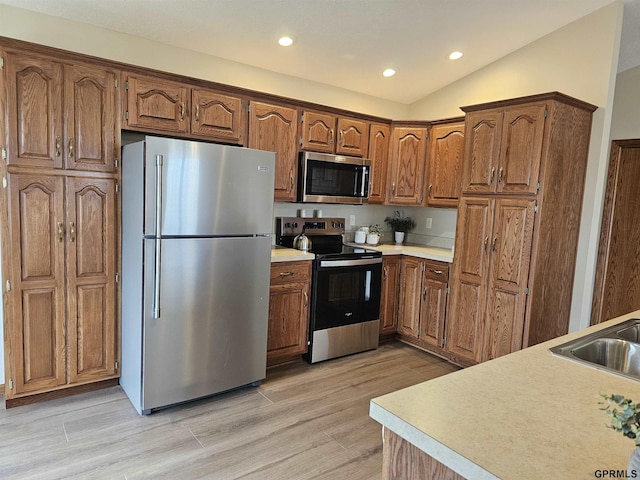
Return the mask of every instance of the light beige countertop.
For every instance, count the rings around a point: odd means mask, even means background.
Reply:
[[[640,318],[640,310],[582,331],[571,334],[371,400],[369,416],[461,475],[470,479],[561,479],[566,480],[599,478],[596,471],[626,469],[629,458],[634,449],[634,441],[607,427],[610,419],[599,408],[599,393],[620,394],[640,402],[640,382],[602,371],[552,354],[548,348],[631,318]]]
[[[407,255],[427,259],[440,261],[450,263],[453,261],[453,253],[451,249],[442,248],[417,245],[378,244],[374,245],[366,244],[357,244],[351,242],[347,245],[358,246],[369,249],[380,251],[385,255]]]
[[[315,255],[311,253],[305,252],[295,249],[279,246],[273,246],[271,252],[271,262],[285,262],[290,261],[309,260],[313,260],[315,257]]]

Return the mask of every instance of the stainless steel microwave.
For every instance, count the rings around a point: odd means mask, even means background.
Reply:
[[[370,160],[361,158],[301,151],[299,161],[300,165],[299,174],[298,202],[360,204],[367,202],[369,196]]]

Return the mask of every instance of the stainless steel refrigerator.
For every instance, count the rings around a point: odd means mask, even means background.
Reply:
[[[152,410],[260,382],[266,375],[267,329],[275,157],[274,153],[206,143],[147,136],[145,140],[124,146],[122,158],[122,360],[120,384],[140,414],[149,414]]]

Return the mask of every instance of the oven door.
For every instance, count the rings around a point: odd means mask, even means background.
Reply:
[[[315,331],[370,321],[379,319],[382,261],[381,257],[369,258],[317,260],[313,285],[313,306],[310,331]]]

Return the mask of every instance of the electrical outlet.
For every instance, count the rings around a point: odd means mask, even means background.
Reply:
[[[432,218],[428,217],[430,218],[426,218],[426,229],[431,229],[432,227]]]
[[[350,215],[349,217],[350,225],[353,226],[356,224],[356,216],[354,215]]]

